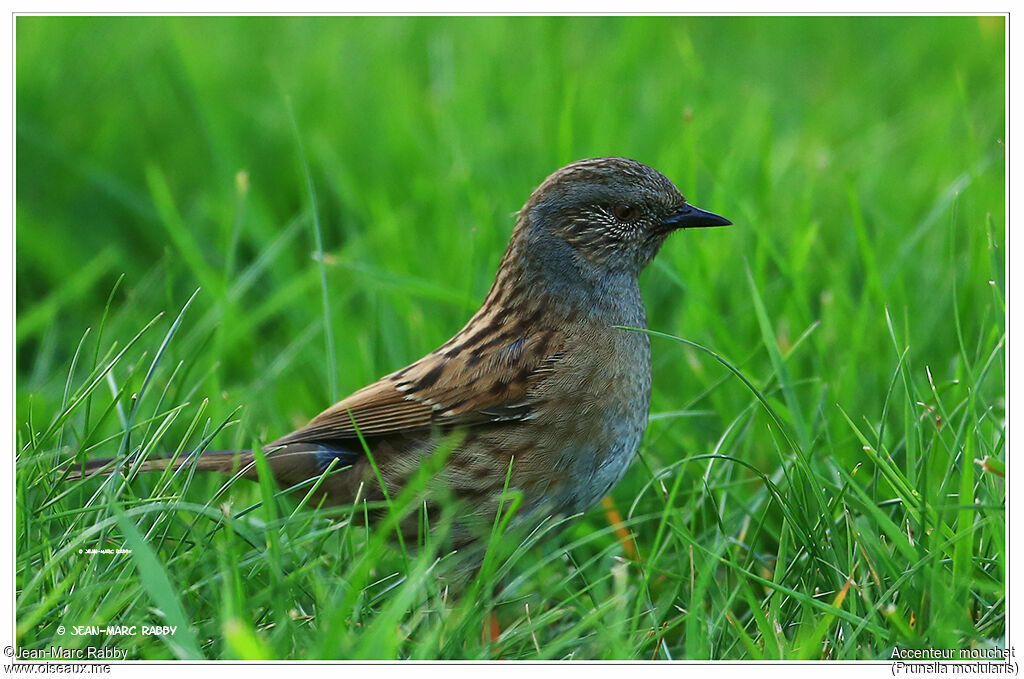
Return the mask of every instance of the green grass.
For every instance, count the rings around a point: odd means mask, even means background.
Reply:
[[[131,658],[879,659],[898,647],[961,648],[1005,643],[1004,19],[1000,18],[67,18],[17,18],[17,643],[27,648],[118,646]],[[436,537],[418,551],[393,544],[393,520],[417,509],[409,494],[391,499],[391,520],[367,529],[364,506],[323,508],[274,487],[190,472],[62,483],[70,460],[126,454],[126,470],[143,455],[256,445],[287,432],[345,394],[431,351],[461,326],[485,295],[521,204],[545,175],[574,158],[613,154],[638,158],[668,174],[694,203],[729,217],[735,227],[677,234],[642,278],[655,357],[651,421],[638,460],[611,495],[634,535],[641,560],[631,559],[600,507],[565,528],[546,524],[527,539],[503,539],[500,519],[482,575],[460,589],[445,586],[458,566]],[[69,635],[72,625],[178,625],[174,637]],[[480,637],[492,610],[504,630],[496,643]],[[131,554],[82,554],[79,550],[123,547]],[[443,536],[456,507],[432,527]]]

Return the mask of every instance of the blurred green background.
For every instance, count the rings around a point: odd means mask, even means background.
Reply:
[[[1004,21],[1003,17],[295,18],[22,17],[17,17],[17,414],[23,443],[62,408],[71,360],[87,327],[77,382],[83,378],[111,289],[124,273],[104,324],[102,350],[127,340],[161,310],[161,335],[193,291],[202,286],[163,362],[182,371],[166,392],[168,404],[211,400],[207,415],[220,422],[241,404],[240,424],[219,437],[214,448],[270,439],[307,420],[335,399],[423,355],[457,331],[484,297],[510,234],[516,211],[545,176],[570,160],[601,155],[631,156],[666,173],[693,203],[731,218],[735,227],[676,234],[642,278],[650,327],[711,347],[757,378],[771,382],[771,344],[787,356],[786,393],[773,395],[824,478],[868,464],[859,478],[879,504],[894,496],[843,414],[884,442],[911,480],[939,498],[957,487],[965,433],[934,432],[944,452],[928,463],[905,445],[906,427],[941,418],[943,393],[956,417],[981,418],[975,457],[1002,457],[1004,174]],[[644,456],[614,493],[627,509],[650,473],[695,453],[728,452],[773,476],[787,469],[763,416],[750,411],[751,394],[708,356],[678,344],[653,339],[654,397]],[[690,530],[729,534],[749,506],[748,487],[730,476],[736,499],[723,523],[693,519]],[[140,360],[114,370],[115,380],[136,385],[149,362]],[[91,443],[119,430],[113,416],[99,425]],[[321,262],[326,282],[330,337],[325,336]],[[892,389],[907,390],[898,406],[886,407]],[[578,524],[577,535],[602,522],[600,515]],[[755,295],[763,299],[768,327],[756,315]],[[318,223],[326,256],[315,254]],[[89,454],[113,455],[115,443]]]
[[[351,389],[429,350],[459,328],[488,287],[519,207],[547,173],[576,158],[618,154],[645,161],[670,176],[693,202],[728,215],[737,228],[677,236],[645,283],[652,328],[678,333],[736,356],[756,328],[749,307],[728,303],[744,296],[744,258],[766,284],[767,305],[791,340],[816,319],[824,324],[814,339],[823,361],[807,372],[852,388],[856,410],[876,402],[888,376],[856,369],[890,347],[883,329],[882,304],[907,317],[921,364],[948,360],[952,274],[960,272],[963,309],[989,291],[968,278],[988,211],[1002,221],[1003,35],[1000,18],[571,18],[19,18],[17,23],[17,285],[19,390],[23,396],[64,377],[57,368],[68,361],[83,330],[99,316],[116,276],[124,271],[128,292],[150,284],[163,296],[139,314],[177,308],[196,285],[207,285],[205,304],[241,270],[296,220],[310,217],[307,189],[287,108],[291,101],[316,188],[326,250],[335,257],[328,271],[338,355],[357,355],[338,380]],[[313,321],[319,293],[308,225],[290,237],[258,280],[224,310],[232,347],[218,376],[229,385],[245,384]],[[309,394],[290,393],[273,404],[317,408],[326,401],[321,345],[315,341],[288,370],[288,382]],[[170,233],[153,192],[167,192],[186,236]],[[958,194],[959,227],[950,235],[948,208]],[[861,237],[850,213],[853,195],[865,222]],[[277,309],[265,309],[268,298],[295,290]],[[247,172],[249,191],[238,195],[235,175]],[[421,294],[410,295],[404,282],[411,278]]]

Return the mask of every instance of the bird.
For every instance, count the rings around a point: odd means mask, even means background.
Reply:
[[[635,457],[648,421],[651,387],[650,336],[630,329],[648,328],[638,277],[673,231],[729,225],[730,220],[692,205],[664,174],[638,161],[614,156],[575,161],[550,174],[532,193],[517,215],[512,235],[493,282],[478,311],[449,340],[420,359],[379,379],[324,410],[302,427],[262,447],[275,482],[286,488],[322,477],[315,493],[328,505],[393,499],[448,437],[453,437],[437,476],[446,492],[466,505],[451,533],[457,545],[468,546],[481,541],[479,525],[490,526],[507,490],[520,495],[516,521],[528,525],[552,516],[573,517],[593,507],[616,485]],[[143,472],[194,464],[196,469],[258,480],[259,470],[251,450],[204,452],[197,457],[148,458],[137,469]],[[117,460],[97,458],[69,478],[111,473]],[[400,530],[414,534],[418,528],[412,520]]]

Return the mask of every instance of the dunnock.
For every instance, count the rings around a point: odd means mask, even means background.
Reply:
[[[650,167],[633,160],[612,157],[581,160],[556,171],[535,190],[518,215],[511,241],[482,307],[454,337],[418,361],[358,391],[321,413],[305,426],[265,446],[269,467],[280,485],[288,487],[319,476],[333,464],[336,470],[323,479],[318,491],[331,503],[353,503],[362,484],[362,499],[382,499],[381,480],[393,498],[447,432],[460,431],[462,436],[441,468],[440,477],[454,495],[464,500],[477,520],[492,521],[505,485],[521,493],[518,521],[582,512],[593,506],[617,483],[635,456],[648,419],[651,380],[649,337],[615,326],[646,327],[646,314],[637,279],[670,233],[681,228],[729,225],[730,221],[689,204],[669,179]],[[198,469],[258,477],[251,451],[229,451],[176,460],[174,467],[194,463]],[[157,458],[144,462],[141,471],[164,469],[170,462]],[[472,531],[456,528],[456,542],[472,543]],[[85,473],[109,467],[109,459],[88,462]],[[366,456],[359,434],[373,455]]]

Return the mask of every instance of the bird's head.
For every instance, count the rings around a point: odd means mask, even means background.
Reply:
[[[642,163],[624,158],[607,157],[576,161],[554,172],[533,193],[521,212],[528,247],[535,251],[560,250],[571,253],[578,266],[595,273],[605,271],[639,273],[653,258],[668,235],[678,229],[732,224],[729,220],[689,204],[673,183],[658,171]],[[563,242],[570,248],[559,247]]]

